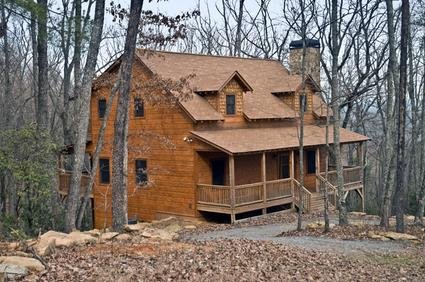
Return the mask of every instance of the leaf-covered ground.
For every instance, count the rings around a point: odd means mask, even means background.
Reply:
[[[282,233],[281,236],[307,236],[322,237],[326,237],[345,240],[371,240],[369,233],[374,233],[378,234],[386,231],[383,228],[377,225],[357,224],[340,227],[342,226],[337,225],[332,228],[330,232],[326,233],[323,232],[323,228],[311,229],[307,228],[300,231],[295,231],[297,230]],[[425,234],[424,227],[417,226],[413,225],[407,225],[404,233],[416,236],[418,239],[416,243],[421,244],[425,244]],[[395,232],[395,227],[391,226],[389,230]]]
[[[144,241],[128,243],[111,243],[61,250],[47,259],[49,270],[36,276],[28,276],[26,280],[37,279],[44,281],[179,281],[183,280],[200,281],[275,281],[290,280],[305,281],[309,280],[330,281],[395,281],[399,280],[416,281],[425,281],[425,258],[419,249],[404,253],[399,253],[392,255],[347,256],[331,253],[304,250],[279,244],[249,240],[238,239],[236,240],[218,240],[203,242],[192,242],[188,243],[156,241]]]

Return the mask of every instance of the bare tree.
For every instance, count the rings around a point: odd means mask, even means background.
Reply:
[[[47,41],[47,29],[48,9],[48,5],[47,0],[38,0],[38,4],[37,23],[38,27],[37,42],[37,56],[38,60],[37,64],[38,68],[38,73],[37,110],[37,123],[40,129],[48,130],[50,125],[48,98],[49,100],[48,91],[48,66]]]
[[[400,65],[399,70],[400,74],[399,95],[397,106],[397,135],[396,152],[397,156],[396,158],[397,164],[396,177],[395,196],[394,194],[396,209],[396,228],[397,232],[404,232],[404,217],[406,202],[406,192],[405,177],[406,173],[405,160],[405,146],[406,140],[405,136],[406,126],[406,103],[407,81],[407,73],[408,45],[410,18],[410,5],[409,0],[403,0],[401,8],[402,12],[400,58]]]
[[[68,196],[67,206],[66,225],[65,227],[67,231],[72,231],[76,225],[76,215],[80,194],[81,175],[84,162],[85,149],[89,119],[91,90],[92,80],[94,75],[100,43],[102,35],[105,9],[105,0],[96,0],[93,26],[91,31],[90,40],[87,57],[82,76],[81,91],[78,97],[79,113],[80,116],[77,128],[77,132],[76,141],[74,145],[74,150],[73,171]]]
[[[143,0],[131,0],[130,12],[125,45],[118,78],[119,82],[118,87],[118,100],[114,130],[113,154],[112,169],[112,226],[114,230],[121,231],[127,223],[127,187],[128,153],[128,124],[129,114],[128,110],[130,101],[131,74],[135,51],[138,31],[143,4]]]

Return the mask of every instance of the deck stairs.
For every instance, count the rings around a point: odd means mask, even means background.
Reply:
[[[310,203],[310,208],[309,213],[321,211],[324,211],[324,204],[323,195],[322,197],[321,193],[312,193]],[[329,202],[329,210],[334,210],[335,208],[332,203]]]

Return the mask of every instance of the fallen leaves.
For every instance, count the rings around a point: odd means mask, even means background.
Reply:
[[[296,248],[270,242],[264,242],[241,239],[236,240],[219,240],[203,242],[184,243],[149,240],[138,243],[127,243],[117,244],[112,242],[84,247],[75,247],[64,250],[48,258],[50,271],[39,274],[36,278],[42,281],[71,280],[85,281],[89,280],[112,281],[118,280],[153,281],[189,280],[194,281],[248,281],[293,280],[309,281],[316,280],[324,281],[339,280],[349,281],[354,280],[362,281],[367,280],[421,280],[425,278],[424,271],[419,267],[425,263],[418,258],[417,263],[398,265],[400,264],[383,263],[377,259],[374,261],[334,254]]]

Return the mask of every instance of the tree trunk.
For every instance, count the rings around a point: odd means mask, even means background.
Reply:
[[[123,56],[119,74],[118,99],[114,129],[113,156],[112,165],[112,226],[115,231],[122,231],[124,226],[128,222],[127,205],[127,182],[128,160],[128,130],[129,108],[130,96],[131,74],[132,68],[141,13],[143,4],[143,0],[131,0],[130,13]]]
[[[392,175],[395,156],[393,138],[395,133],[395,128],[394,114],[395,108],[393,108],[393,99],[395,96],[395,89],[398,89],[397,73],[396,68],[397,63],[396,60],[397,56],[396,52],[395,41],[394,11],[392,1],[390,0],[386,0],[386,5],[387,21],[389,53],[388,70],[388,84],[387,113],[386,120],[387,127],[385,139],[386,145],[384,158],[383,160],[384,164],[383,203],[381,211],[381,225],[387,229],[389,228],[389,219],[391,211],[391,202],[393,191],[393,180]]]
[[[31,12],[30,33],[31,37],[32,55],[32,94],[34,98],[34,111],[36,114],[37,110],[38,106],[37,107],[38,101],[38,67],[37,42],[37,23],[36,16],[34,12]]]
[[[79,200],[79,193],[80,189],[82,168],[83,168],[89,118],[92,80],[94,75],[103,29],[105,6],[105,0],[96,0],[95,12],[93,25],[90,38],[90,42],[87,56],[87,60],[84,69],[81,86],[81,92],[78,97],[80,107],[79,120],[76,132],[76,141],[74,145],[74,152],[73,171],[68,195],[66,221],[65,225],[66,231],[70,232],[75,229],[77,208]]]
[[[400,64],[399,69],[400,73],[399,96],[397,107],[398,111],[397,128],[397,142],[396,147],[397,157],[396,184],[395,189],[396,221],[396,232],[404,232],[404,211],[406,203],[406,193],[405,176],[406,172],[405,163],[405,143],[406,109],[407,74],[407,58],[409,30],[410,13],[409,8],[409,0],[402,0],[402,13],[400,57]]]
[[[344,192],[344,183],[341,157],[340,136],[340,115],[339,106],[340,100],[338,70],[338,59],[340,47],[340,42],[338,42],[339,31],[338,24],[339,26],[338,15],[338,0],[332,0],[331,15],[331,24],[330,22],[332,48],[331,49],[332,59],[331,82],[332,109],[333,111],[333,150],[336,163],[337,181],[338,206],[339,214],[339,225],[348,225],[346,202]]]
[[[10,75],[10,53],[8,39],[9,41],[7,27],[8,29],[8,24],[6,16],[5,5],[5,1],[1,0],[1,19],[0,23],[2,23],[4,28],[3,37],[3,45],[4,65],[4,69],[7,70],[3,73],[4,75],[4,117],[3,115],[4,120],[4,128],[11,128],[11,119],[12,121],[11,111],[12,93]],[[0,126],[3,126],[1,123]]]
[[[100,154],[102,149],[108,120],[112,106],[114,100],[117,92],[117,82],[113,88],[109,97],[106,108],[103,120],[102,121],[97,140],[94,154],[92,156],[92,165],[90,175],[90,180],[85,193],[82,203],[78,212],[77,221],[77,228],[81,229],[83,217],[84,217],[85,210],[89,202],[95,180],[95,176],[97,172],[99,161]]]
[[[425,206],[425,78],[424,83],[422,89],[423,96],[422,94],[421,116],[420,121],[422,125],[420,132],[421,136],[420,148],[421,150],[421,156],[420,160],[422,161],[421,169],[422,175],[422,182],[420,190],[418,194],[417,202],[417,210],[415,216],[415,223],[418,224],[424,225],[424,219],[423,221]],[[423,41],[424,55],[425,53],[425,35]],[[425,55],[423,58],[423,65],[425,70]]]
[[[38,6],[38,36],[37,40],[38,68],[38,86],[37,109],[36,113],[37,121],[38,128],[44,130],[49,130],[49,117],[48,94],[48,65],[47,42],[47,21],[48,13],[47,11],[48,7],[47,0],[37,0]]]
[[[245,0],[239,0],[239,9],[237,21],[236,37],[235,46],[235,56],[236,56],[240,57],[241,53],[241,47],[242,35],[241,37],[242,29],[242,24],[243,16],[244,4]]]

